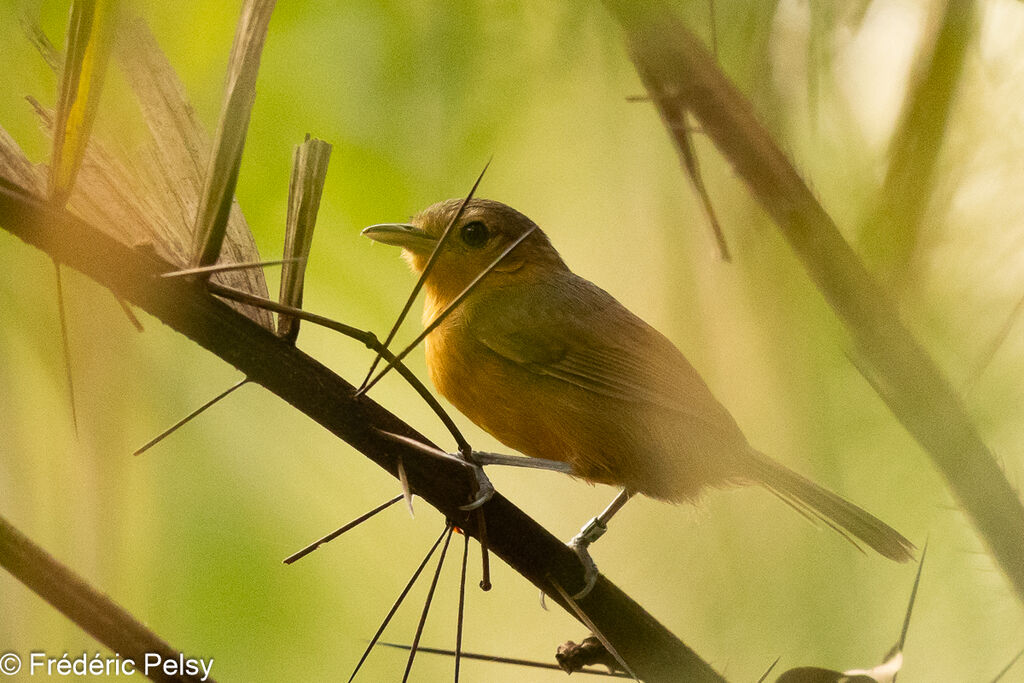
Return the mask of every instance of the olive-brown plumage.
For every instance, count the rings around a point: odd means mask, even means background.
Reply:
[[[571,463],[574,475],[673,502],[694,500],[705,488],[760,483],[793,504],[816,515],[892,559],[908,560],[913,546],[893,529],[863,510],[793,472],[752,448],[727,410],[716,399],[690,363],[670,341],[597,286],[571,272],[540,229],[520,212],[496,201],[473,199],[467,205],[425,282],[424,323],[431,321],[515,239],[533,230],[425,340],[429,374],[438,391],[470,419],[506,445],[528,456]],[[375,226],[364,231],[372,239],[399,246],[414,269],[421,272],[443,231],[457,211],[460,199],[435,204],[417,215],[410,225]]]

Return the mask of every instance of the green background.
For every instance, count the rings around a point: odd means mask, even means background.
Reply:
[[[308,132],[335,145],[304,290],[306,309],[384,334],[414,281],[396,252],[358,237],[365,224],[403,220],[431,202],[465,194],[487,159],[494,157],[478,194],[512,204],[539,223],[573,269],[605,288],[667,335],[687,354],[757,447],[860,504],[929,549],[901,681],[989,681],[1024,644],[1024,612],[930,463],[850,362],[844,330],[741,182],[702,136],[695,138],[707,183],[734,255],[731,265],[719,259],[705,218],[652,104],[626,99],[644,93],[612,21],[599,3],[374,1],[281,3],[272,18],[237,193],[263,256],[276,259],[281,249],[292,149]],[[76,439],[68,410],[51,263],[46,256],[0,230],[0,514],[187,654],[215,658],[213,675],[222,680],[313,680],[346,677],[393,599],[443,525],[441,516],[421,502],[414,520],[398,506],[292,567],[280,558],[398,492],[394,479],[268,392],[249,385],[138,459],[131,451],[240,377],[238,372],[145,315],[145,334],[136,334],[108,293],[75,272],[65,277],[80,430]],[[1024,6],[1014,2],[983,2],[914,247],[860,229],[876,205],[915,54],[937,16],[933,2],[768,3],[715,2],[715,38],[720,59],[847,236],[888,284],[906,319],[951,380],[1015,486],[1023,473],[1024,325],[1017,323],[989,363],[986,356],[1024,290],[1024,136],[1022,132]],[[696,509],[638,499],[624,510],[594,552],[602,570],[732,681],[753,680],[778,656],[781,669],[808,664],[846,670],[876,665],[898,637],[915,569],[859,553],[832,532],[813,527],[763,490],[710,492]],[[551,661],[557,644],[585,637],[585,629],[559,610],[541,611],[536,589],[498,562],[491,593],[468,592],[466,650]],[[214,129],[237,12],[234,2],[140,4],[209,130]],[[49,147],[23,95],[54,105],[57,81],[22,35],[21,17],[37,17],[55,44],[63,44],[68,3],[3,1],[0,5],[0,122],[36,161],[46,161]],[[499,490],[560,537],[570,538],[615,492],[544,472],[494,469],[489,474]],[[99,645],[5,573],[0,576],[0,651],[94,652]],[[373,357],[356,343],[305,325],[298,346],[356,383]],[[452,446],[444,428],[401,381],[389,376],[372,395],[435,441]],[[461,538],[456,537],[423,643],[452,647]],[[122,78],[114,73],[105,92],[96,134],[130,144],[138,132]],[[565,675],[466,662],[463,680],[562,680]],[[396,680],[405,666],[402,653],[376,650],[364,669],[364,680]],[[384,637],[409,643],[427,582],[423,580]],[[446,680],[453,662],[424,654],[413,669],[416,680]],[[695,32],[711,41],[708,4],[691,1],[680,6]],[[458,417],[476,448],[501,451],[501,445]],[[911,258],[896,269],[884,255],[906,249]],[[475,543],[471,550],[470,585],[480,577]],[[420,328],[415,315],[398,339],[410,340]],[[409,364],[424,378],[422,351]]]

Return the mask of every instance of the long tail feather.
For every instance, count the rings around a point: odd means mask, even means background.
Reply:
[[[913,558],[914,545],[891,527],[856,505],[825,489],[760,453],[755,451],[748,463],[747,477],[764,486],[800,511],[806,510],[820,518],[829,526],[851,541],[859,541],[886,557],[903,563]]]

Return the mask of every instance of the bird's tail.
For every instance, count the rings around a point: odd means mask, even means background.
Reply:
[[[912,559],[913,544],[892,528],[866,511],[805,478],[759,452],[753,451],[750,460],[745,463],[749,468],[747,476],[755,482],[761,484],[803,514],[816,517],[855,544],[862,542],[887,558],[902,562]]]

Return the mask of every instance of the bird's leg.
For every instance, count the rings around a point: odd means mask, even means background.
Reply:
[[[571,474],[573,469],[570,464],[565,462],[528,457],[507,455],[480,451],[471,451],[467,453],[461,452],[457,455],[472,468],[476,478],[478,495],[475,500],[459,509],[466,510],[473,510],[484,504],[493,496],[494,490],[483,469],[484,465],[500,465],[556,471]]]
[[[596,517],[590,520],[568,544],[580,559],[584,567],[586,584],[580,592],[572,597],[577,600],[582,599],[593,589],[599,575],[596,564],[590,555],[588,548],[607,531],[607,525],[610,520],[625,504],[635,493],[627,489],[623,489],[609,505]]]
[[[459,507],[459,509],[465,511],[470,511],[478,509],[493,497],[494,493],[494,488],[484,471],[483,467],[483,463],[476,459],[474,451],[459,452],[459,457],[470,466],[475,479],[475,490],[476,496],[474,500],[467,504]]]
[[[572,474],[572,466],[567,462],[522,456],[516,456],[480,451],[472,451],[472,461],[480,465],[499,465],[556,471],[568,474]]]

